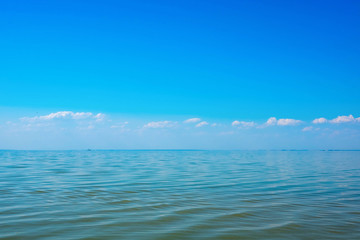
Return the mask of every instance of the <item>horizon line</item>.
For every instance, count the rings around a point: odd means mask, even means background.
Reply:
[[[0,149],[0,151],[360,151],[360,149],[179,149],[160,149],[162,148],[156,149],[94,149],[89,148],[85,149]]]

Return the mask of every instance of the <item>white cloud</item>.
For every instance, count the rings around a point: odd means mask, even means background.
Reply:
[[[46,121],[56,119],[72,119],[76,120],[83,119],[95,118],[97,120],[102,120],[105,116],[104,114],[100,113],[99,113],[95,115],[93,113],[89,112],[75,112],[75,113],[71,111],[58,111],[60,112],[51,113],[47,115],[31,117],[25,117],[21,118],[21,120],[26,121]]]
[[[354,115],[351,115],[347,116],[338,116],[338,117],[331,120],[330,119],[330,123],[343,123],[354,122],[358,121],[359,118],[356,118],[356,119],[352,116]]]
[[[197,127],[200,127],[208,125],[209,123],[205,121],[203,121],[199,123],[195,126]]]
[[[283,126],[293,126],[302,123],[302,121],[301,120],[291,119],[277,119],[274,117],[270,117],[266,122],[264,125],[265,127],[268,126],[272,126],[276,125]]]
[[[313,127],[311,126],[307,126],[309,127],[305,127],[301,130],[303,131],[304,131],[304,132],[313,130]]]
[[[301,120],[291,119],[280,119],[277,121],[277,125],[284,126],[292,125],[296,125],[302,123],[302,121]]]
[[[95,115],[94,118],[95,118],[97,122],[103,121],[105,117],[105,114],[101,113],[99,113]]]
[[[199,118],[191,118],[186,120],[185,119],[184,123],[194,123],[199,122],[202,120]]]
[[[326,123],[329,121],[325,118],[321,117],[321,118],[314,119],[312,122],[315,124],[321,124]]]
[[[315,128],[312,126],[307,126],[309,127],[305,127],[301,130],[304,132],[311,131],[318,131],[321,129],[319,128]]]
[[[277,121],[278,120],[274,117],[270,117],[266,122],[265,125],[268,126],[276,125]]]
[[[74,119],[82,119],[91,117],[94,115],[90,112],[79,112],[73,113],[71,111],[69,115]],[[97,115],[99,115],[98,113]]]
[[[255,123],[253,121],[249,122],[243,121],[238,121],[236,120],[232,122],[232,126],[238,126],[247,127],[251,127],[255,126]]]
[[[330,123],[334,124],[345,123],[356,122],[360,122],[360,117],[356,118],[353,117],[353,115],[347,115],[349,116],[342,115],[344,116],[339,116],[331,120],[329,120],[325,118],[318,118],[313,120],[312,122],[315,124],[320,124],[329,122]]]
[[[165,128],[172,127],[174,126],[174,122],[170,121],[158,121],[156,122],[150,122],[144,125],[144,128]]]

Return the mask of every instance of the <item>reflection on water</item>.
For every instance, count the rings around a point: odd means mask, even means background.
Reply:
[[[295,151],[291,152],[273,151],[48,151],[0,151],[0,239],[216,239],[360,239],[360,152]]]

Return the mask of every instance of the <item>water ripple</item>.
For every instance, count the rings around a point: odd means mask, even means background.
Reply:
[[[360,239],[360,152],[322,152],[318,151],[298,152],[256,151],[51,151],[0,151],[0,239],[196,239]]]

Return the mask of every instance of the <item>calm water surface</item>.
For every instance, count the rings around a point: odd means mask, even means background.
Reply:
[[[308,151],[301,152],[277,151],[0,151],[0,239],[184,239],[360,239],[360,152]]]

